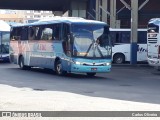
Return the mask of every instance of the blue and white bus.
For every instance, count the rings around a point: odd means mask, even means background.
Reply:
[[[10,34],[10,26],[5,22],[1,20],[0,21],[0,61],[2,61],[6,62],[7,61],[8,63],[9,59],[9,48]]]
[[[51,20],[41,20],[37,22],[33,23],[16,26],[13,26],[11,30],[10,54],[10,58],[12,62],[19,65],[21,69],[27,69],[31,67],[36,67],[47,68],[55,70],[58,75],[62,75],[66,73],[86,73],[90,76],[94,76],[97,73],[103,73],[110,72],[111,66],[111,61],[112,54],[111,56],[112,50],[111,41],[109,38],[109,27],[106,23],[98,21],[88,20],[82,18],[62,17],[56,17]]]

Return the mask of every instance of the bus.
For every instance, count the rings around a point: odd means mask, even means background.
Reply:
[[[93,76],[97,73],[105,73],[110,72],[111,67],[112,47],[112,43],[109,37],[109,27],[106,23],[98,21],[88,20],[82,18],[66,17],[56,17],[51,20],[41,20],[37,22],[21,25],[11,27],[10,58],[12,63],[18,64],[21,69],[27,69],[31,67],[49,68],[55,70],[58,75],[63,75],[67,73],[85,73],[89,76]]]
[[[0,61],[7,62],[9,62],[9,49],[10,35],[10,27],[7,23],[2,20],[0,20]]]
[[[154,67],[158,69],[156,70],[160,70],[160,18],[154,18],[150,20],[148,24],[147,38],[148,54],[148,62],[150,66],[154,66]]]
[[[114,42],[114,47],[112,49],[112,55],[113,63],[117,64],[121,64],[126,62],[130,62],[130,52],[131,54],[130,50],[131,48],[130,39],[131,29],[110,29],[110,34],[111,38]],[[137,57],[137,62],[142,62],[147,63],[147,29],[138,29],[138,39],[137,46],[138,44]]]

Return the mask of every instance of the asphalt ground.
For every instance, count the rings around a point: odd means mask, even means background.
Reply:
[[[51,70],[42,69],[34,68],[30,70],[20,70],[17,65],[10,64],[6,63],[5,64],[1,63],[0,66],[0,77],[1,75],[0,84],[2,84],[20,88],[24,87],[34,89],[32,90],[47,91],[61,91],[73,93],[83,95],[98,97],[107,98],[130,101],[139,102],[149,103],[160,104],[160,72],[155,70],[151,67],[141,66],[136,66],[123,65],[125,66],[119,65],[113,65],[112,69],[110,73],[100,73],[98,74],[94,77],[89,77],[84,74],[69,74],[65,76],[58,76]]]

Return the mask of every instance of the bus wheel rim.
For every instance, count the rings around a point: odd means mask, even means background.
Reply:
[[[61,72],[61,66],[62,68],[61,64],[58,64],[57,67],[57,71],[59,75]]]
[[[22,60],[21,59],[20,64],[21,69],[23,65]]]
[[[117,60],[117,63],[122,63],[122,58],[117,58],[116,62]]]

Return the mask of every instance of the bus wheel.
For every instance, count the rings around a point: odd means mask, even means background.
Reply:
[[[24,63],[24,59],[22,55],[19,59],[19,65],[20,69],[25,70],[27,70],[31,68],[30,66],[25,66]]]
[[[125,62],[125,56],[122,54],[116,54],[115,56],[114,54],[113,61],[113,62],[117,64],[121,64]]]
[[[59,59],[56,63],[55,70],[58,75],[65,75],[66,72],[63,70],[62,65],[60,60]]]
[[[88,76],[92,76],[91,77],[96,75],[96,73],[87,73]]]

